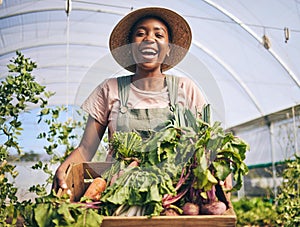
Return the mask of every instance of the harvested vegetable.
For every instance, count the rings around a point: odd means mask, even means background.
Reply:
[[[184,216],[185,215],[198,215],[199,213],[199,205],[194,203],[188,202],[187,203],[186,202],[182,208]]]
[[[172,184],[172,180],[167,174],[163,174],[160,169],[154,166],[153,167],[143,168],[138,166],[132,168],[126,169],[123,175],[118,178],[113,185],[109,186],[104,193],[101,198],[101,202],[103,203],[103,208],[102,212],[108,215],[112,215],[120,206],[128,205],[129,206],[144,206],[144,215],[159,215],[163,209],[162,205],[162,196],[165,194],[174,194],[175,192],[174,188]]]
[[[226,210],[227,209],[225,203],[224,203],[220,201],[216,201],[208,204],[204,204],[202,205],[200,210],[200,214],[207,215],[223,215]]]
[[[171,208],[168,208],[164,210],[161,214],[163,216],[179,216],[179,214],[175,209]]]
[[[220,185],[228,176],[232,176],[235,183],[229,192],[239,190],[242,185],[242,178],[249,170],[244,162],[245,154],[249,147],[244,141],[223,130],[219,122],[212,125],[199,119],[195,119],[191,113],[187,110],[183,126],[174,121],[158,132],[153,132],[149,138],[145,140],[135,132],[121,132],[115,133],[110,143],[111,148],[113,149],[116,160],[111,169],[102,175],[108,182],[112,182],[103,193],[101,200],[101,206],[100,213],[107,215],[146,215],[150,216],[171,214],[170,209],[177,211],[186,204],[183,214],[223,214],[229,207],[229,202],[226,195],[227,191]],[[138,165],[132,164],[137,161]],[[137,207],[142,208],[136,211]]]
[[[99,201],[101,197],[101,193],[106,189],[106,182],[103,178],[99,177],[93,179],[92,183],[89,186],[85,192],[83,196],[84,197],[90,199],[94,201]]]

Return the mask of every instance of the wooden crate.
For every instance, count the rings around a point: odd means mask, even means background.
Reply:
[[[233,209],[229,209],[222,215],[203,215],[189,216],[185,215],[179,216],[160,216],[149,218],[144,216],[142,217],[113,217],[115,216],[104,217],[101,227],[146,227],[152,226],[169,227],[187,227],[194,226],[217,227],[227,227],[236,226],[236,217],[235,213]],[[89,162],[85,163],[71,165],[67,173],[67,183],[69,188],[72,192],[72,196],[71,200],[75,201],[79,201],[82,196],[87,188],[89,184],[88,179],[90,179],[90,175],[94,178],[100,176],[104,171],[110,167],[112,163],[100,162]]]

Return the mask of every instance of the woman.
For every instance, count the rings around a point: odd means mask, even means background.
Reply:
[[[191,30],[186,21],[178,14],[167,9],[159,8],[144,8],[132,12],[123,18],[112,31],[110,39],[110,49],[113,56],[118,63],[126,69],[134,73],[133,75],[107,79],[97,87],[83,104],[82,107],[89,115],[85,131],[80,144],[61,165],[56,172],[53,187],[56,191],[60,188],[68,189],[64,179],[67,168],[72,163],[78,163],[90,161],[94,155],[107,127],[108,129],[109,139],[115,131],[136,131],[146,137],[149,132],[158,130],[162,123],[173,117],[174,105],[189,109],[196,115],[201,112],[206,103],[204,97],[194,83],[188,78],[168,76],[163,72],[173,67],[184,58],[191,43]],[[112,154],[109,154],[107,159],[110,160]]]

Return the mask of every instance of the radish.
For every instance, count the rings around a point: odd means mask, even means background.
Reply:
[[[187,202],[187,204],[186,202],[182,208],[184,216],[185,215],[198,215],[199,213],[199,206],[197,204],[189,202]]]

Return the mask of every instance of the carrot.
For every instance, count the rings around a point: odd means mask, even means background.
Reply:
[[[94,179],[87,189],[84,194],[84,197],[91,199],[95,201],[99,201],[101,197],[101,193],[106,189],[106,181],[102,178],[100,177],[98,177]]]

